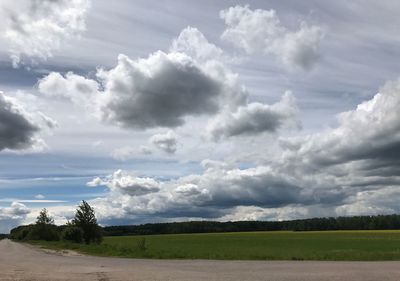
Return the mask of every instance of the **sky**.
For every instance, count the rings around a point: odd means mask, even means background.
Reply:
[[[114,225],[193,220],[280,220],[315,217],[386,214],[399,213],[400,185],[400,33],[400,1],[210,1],[178,0],[174,1],[38,0],[0,0],[0,232],[7,232],[15,226],[34,222],[41,208],[47,208],[59,225],[73,218],[76,205],[86,199],[95,209],[100,225]]]

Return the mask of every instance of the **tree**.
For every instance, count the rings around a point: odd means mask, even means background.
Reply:
[[[52,225],[54,224],[54,220],[49,214],[46,208],[45,208],[41,210],[38,217],[37,218],[36,224]]]
[[[75,217],[72,222],[73,225],[82,229],[83,233],[83,239],[87,245],[92,242],[99,243],[102,241],[102,228],[98,225],[94,210],[87,202],[83,200],[76,211]]]
[[[57,226],[54,225],[54,219],[49,215],[48,211],[44,207],[40,212],[38,217],[37,218],[36,224],[29,228],[28,233],[25,235],[26,239],[31,240],[39,240],[54,241],[59,240],[59,235],[57,230]]]

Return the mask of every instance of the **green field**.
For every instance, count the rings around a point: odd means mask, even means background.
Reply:
[[[125,257],[134,258],[181,259],[216,259],[239,260],[360,260],[364,261],[381,260],[400,260],[400,231],[335,231],[313,232],[280,232],[215,233],[209,234],[189,234],[167,235],[111,237],[106,237],[101,245],[84,245],[61,242],[32,242],[43,247],[54,249],[69,249],[92,255]]]

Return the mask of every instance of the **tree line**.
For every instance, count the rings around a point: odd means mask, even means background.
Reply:
[[[142,235],[163,234],[197,233],[232,232],[263,231],[316,231],[339,230],[391,230],[400,229],[400,215],[380,215],[376,216],[364,216],[342,217],[316,218],[295,220],[279,221],[235,221],[231,222],[203,221],[178,222],[168,223],[157,223],[137,225],[115,226],[103,227],[103,235],[110,236]]]
[[[40,213],[35,224],[17,227],[11,230],[9,238],[17,240],[42,240],[53,241],[64,240],[79,243],[100,243],[103,236],[117,236],[140,235],[195,233],[236,232],[263,231],[317,231],[340,230],[393,230],[400,229],[400,215],[355,216],[349,217],[339,217],[317,218],[293,220],[281,221],[231,221],[227,222],[207,221],[198,221],[163,223],[154,223],[138,225],[108,226],[103,228],[98,225],[93,208],[84,200],[77,210],[73,220],[64,225],[56,226],[53,219],[49,215],[45,208]],[[5,238],[7,235],[0,235],[0,239]]]
[[[55,225],[54,220],[48,213],[47,209],[44,209],[40,212],[35,224],[20,226],[11,230],[9,236],[9,238],[16,240],[34,240],[57,241],[61,240],[79,243],[84,243],[88,244],[93,243],[100,243],[102,240],[103,232],[100,226],[98,225],[94,210],[86,201],[83,201],[77,208],[74,219],[66,224],[59,226]]]

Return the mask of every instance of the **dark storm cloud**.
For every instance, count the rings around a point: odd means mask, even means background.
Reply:
[[[34,144],[35,140],[35,134],[39,131],[39,127],[33,124],[31,120],[29,120],[22,108],[16,104],[16,102],[5,96],[0,92],[0,151],[7,148],[15,150],[28,148]]]

